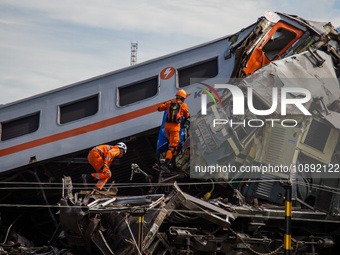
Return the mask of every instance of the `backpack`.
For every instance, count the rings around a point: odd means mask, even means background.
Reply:
[[[179,103],[171,102],[168,112],[166,120],[168,122],[172,122],[179,123],[181,122],[181,118],[182,116],[180,114],[180,110],[183,103],[181,102]]]

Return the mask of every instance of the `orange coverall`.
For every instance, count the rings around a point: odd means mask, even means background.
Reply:
[[[172,157],[176,155],[177,151],[176,150],[179,143],[180,138],[179,136],[181,123],[169,122],[166,121],[164,127],[165,132],[167,136],[169,143],[169,148],[166,154],[166,159],[172,159]],[[160,106],[158,107],[158,111],[163,111],[168,110],[168,113],[171,103],[171,102],[180,103],[182,102],[180,99],[175,99],[175,101],[168,101],[164,103]],[[187,105],[183,102],[181,107],[179,113],[182,118],[183,115],[186,119],[187,118],[189,117],[189,113]]]
[[[113,159],[119,156],[121,152],[119,148],[117,146],[105,145],[99,145],[94,148],[90,151],[88,155],[88,159],[89,163],[93,166],[97,173],[93,173],[91,174],[94,178],[99,180],[95,186],[101,190],[111,176],[111,172],[109,167]]]

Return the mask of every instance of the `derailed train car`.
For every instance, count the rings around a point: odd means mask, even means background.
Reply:
[[[132,145],[133,134],[151,129],[160,124],[155,121],[155,106],[183,86],[192,95],[187,99],[191,115],[191,127],[186,131],[186,139],[172,165],[172,174],[168,175],[159,168],[162,158],[161,151],[158,161],[152,169],[132,167],[132,173],[141,173],[147,176],[159,171],[158,180],[144,185],[145,195],[121,196],[112,191],[98,192],[85,191],[73,194],[71,190],[65,191],[59,204],[59,226],[49,244],[53,246],[61,245],[67,252],[77,254],[280,254],[289,248],[294,254],[337,254],[340,240],[339,193],[339,136],[340,118],[338,70],[340,57],[338,33],[330,23],[311,22],[288,14],[267,12],[256,23],[238,33],[214,42],[181,52],[120,72],[115,73],[61,90],[44,97],[54,99],[52,103],[58,105],[59,127],[51,130],[57,134],[42,133],[44,129],[33,128],[34,132],[25,132],[25,149],[18,143],[11,127],[20,125],[16,118],[12,121],[2,120],[2,143],[7,145],[0,152],[4,171],[9,169],[11,156],[20,154],[16,167],[61,155],[54,155],[55,148],[65,148],[70,155],[94,145],[95,141],[106,142],[123,138]],[[97,111],[77,119],[72,118],[71,110],[81,104],[82,99],[68,104],[70,93],[82,85],[85,103],[101,104],[115,94],[118,101],[128,97],[136,87],[139,78],[155,91],[145,98],[117,103],[117,114],[125,118],[122,124],[115,118],[109,118],[108,107],[97,107]],[[291,188],[293,201],[291,247],[284,246],[285,230],[285,210],[283,203],[288,183]],[[232,90],[215,84],[229,85],[241,92],[243,114],[235,114],[236,108],[240,106]],[[3,118],[12,118],[16,105],[3,107]],[[173,78],[162,77],[162,70],[177,70]],[[32,111],[34,107],[41,107],[34,100],[22,103],[30,106],[25,109]],[[144,74],[157,77],[155,90]],[[275,169],[280,166],[289,167],[288,171],[262,171],[271,167]],[[48,116],[39,112],[33,116],[44,121]],[[310,91],[310,100],[303,102],[306,97],[301,88]],[[214,100],[202,92],[202,87],[219,100]],[[141,116],[146,120],[142,125],[133,125]],[[118,84],[118,88],[110,88],[112,76]],[[207,99],[205,113],[201,113],[203,98]],[[282,88],[299,88],[300,90],[289,90],[283,97]],[[104,96],[95,89],[110,89]],[[44,169],[50,177],[54,177],[53,169]],[[79,145],[71,141],[78,138],[82,139]],[[118,134],[113,138],[111,125]],[[134,82],[124,80],[126,76],[132,77]],[[292,103],[281,104],[286,100],[296,103],[294,108]],[[92,124],[95,120],[96,125],[105,124],[101,129]],[[131,124],[128,129],[121,128],[123,124]],[[69,160],[64,169],[71,169]],[[92,96],[84,96],[89,90]],[[26,149],[29,144],[33,146],[31,150]],[[312,115],[305,114],[304,109]]]
[[[62,222],[66,237],[76,250],[91,254],[100,251],[104,254],[285,254],[289,251],[293,254],[337,254],[339,249],[340,220],[339,145],[340,116],[338,71],[340,58],[339,46],[340,36],[330,23],[315,23],[292,15],[266,13],[266,17],[261,18],[246,37],[239,40],[239,33],[229,38],[238,44],[232,44],[226,49],[225,58],[235,56],[235,63],[231,78],[227,81],[212,79],[201,81],[192,89],[191,114],[191,126],[187,138],[172,165],[173,169],[170,175],[160,171],[158,182],[150,186],[149,195],[130,197],[115,196],[100,199],[97,194],[83,212],[67,204],[67,198],[62,201],[66,209],[61,213],[65,219],[74,214],[79,215],[79,226],[89,221],[97,220],[97,229],[100,233],[100,241],[88,232],[89,224],[78,234],[66,220]],[[287,213],[284,203],[287,187],[291,188],[293,201],[291,242],[287,248],[284,240],[287,235],[285,228]],[[76,236],[83,240],[91,240],[92,245],[79,244],[71,241]],[[211,101],[202,92],[201,86],[210,88]],[[140,169],[133,168],[131,172],[148,174]],[[243,112],[235,115],[236,107],[243,107]],[[228,88],[215,83],[230,84]]]

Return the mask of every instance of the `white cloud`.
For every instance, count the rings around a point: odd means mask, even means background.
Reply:
[[[243,1],[243,5],[237,1],[226,3],[226,1],[218,0],[206,2],[202,2],[195,0],[186,1],[172,0],[166,0],[160,1],[156,0],[142,1],[137,0],[123,1],[102,0],[98,1],[80,0],[70,0],[49,1],[33,0],[29,1],[5,0],[8,5],[16,6],[40,13],[44,18],[67,22],[84,26],[102,28],[125,31],[136,31],[148,33],[170,34],[173,33],[178,34],[210,36],[216,36],[221,29],[235,32],[243,26],[246,26],[256,21],[257,17],[261,16],[266,9],[266,3],[263,1]],[[229,29],[233,26],[236,30]]]
[[[255,22],[267,9],[297,15],[307,19],[336,22],[340,25],[339,9],[334,8],[335,1],[317,0],[292,1],[246,0],[236,1],[214,0],[209,1],[185,0],[150,0],[146,1],[134,0],[125,1],[115,0],[60,0],[56,1],[36,0],[25,1],[19,0],[2,0],[0,4],[0,32],[1,36],[0,45],[0,104],[9,102],[121,68],[129,65],[130,57],[130,42],[135,40],[139,42],[138,57],[138,62],[144,61],[221,37],[235,32]]]

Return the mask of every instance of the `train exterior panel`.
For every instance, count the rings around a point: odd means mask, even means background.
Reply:
[[[235,34],[130,67],[103,75],[0,107],[0,174],[2,178],[1,215],[4,235],[14,226],[18,231],[35,240],[47,240],[44,252],[57,246],[68,253],[84,254],[165,254],[338,254],[340,244],[339,183],[338,168],[331,174],[314,175],[312,165],[335,168],[340,165],[339,125],[340,113],[339,87],[340,35],[330,23],[313,22],[291,15],[267,12],[256,23]],[[157,107],[163,102],[175,97],[176,92],[182,88],[191,94],[186,102],[191,114],[190,127],[185,124],[184,140],[170,165],[171,173],[166,173],[162,167],[164,153],[156,146],[158,129],[162,121],[163,113],[157,112]],[[88,150],[97,145],[122,140],[127,143],[129,153],[112,164],[112,182],[101,191],[93,190],[96,181],[85,178],[93,170],[86,160]],[[297,109],[288,107],[287,116],[280,114],[282,107],[267,115],[261,115],[258,111],[265,111],[275,102],[273,91],[292,86],[308,89],[312,97],[304,106],[312,115],[295,114]],[[235,114],[234,94],[229,89],[214,91],[215,84],[226,84],[244,93],[238,99],[247,99],[244,104],[245,114]],[[0,247],[14,252],[16,248],[22,252],[21,243],[11,238]],[[289,171],[266,172],[270,165],[274,170],[280,165]],[[221,168],[246,169],[231,175]],[[213,124],[217,117],[222,122],[218,128]],[[289,98],[301,98],[300,94],[290,93]],[[192,166],[201,168],[195,176]],[[58,210],[58,222],[52,209]],[[133,243],[131,237],[136,236],[138,241]],[[246,94],[252,88],[255,94]],[[277,120],[272,122],[263,116]],[[253,113],[251,103],[257,111]]]
[[[218,83],[227,83],[230,78],[241,78],[250,73],[247,68],[254,63],[262,65],[267,63],[262,63],[254,52],[261,52],[265,55],[272,56],[269,61],[286,57],[297,51],[302,51],[312,34],[319,36],[326,29],[313,26],[309,23],[285,14],[267,12],[257,22],[235,34],[139,64],[73,84],[48,92],[15,102],[0,106],[0,172],[25,166],[32,162],[42,161],[90,148],[99,144],[111,141],[115,141],[160,126],[162,117],[157,111],[157,106],[161,103],[172,98],[179,89],[183,88],[189,93],[194,93],[186,100],[193,107],[199,107],[197,103],[192,104],[189,102],[200,96],[197,92],[198,82],[204,82],[211,85]],[[272,35],[280,40],[280,48],[273,47],[273,40],[269,40],[267,36]],[[299,38],[286,36],[299,33]],[[192,109],[188,110],[196,112],[200,109]],[[251,73],[255,70],[253,65]]]
[[[103,143],[120,139],[129,136],[160,126],[162,117],[157,108],[160,103],[173,98],[175,94],[180,88],[184,88],[190,93],[190,83],[186,77],[181,78],[181,71],[190,73],[190,70],[198,71],[202,68],[209,71],[211,77],[198,77],[202,79],[212,78],[224,80],[231,75],[234,64],[235,57],[226,59],[227,48],[231,43],[228,36],[217,40],[140,64],[96,77],[55,90],[2,106],[0,110],[0,121],[2,128],[0,146],[0,172],[24,166],[32,162],[41,161],[78,151]],[[249,27],[240,34],[239,40],[247,36],[253,27]],[[174,76],[166,71],[171,67],[175,69]],[[161,76],[162,69],[165,74]],[[172,78],[166,77],[168,73]]]

